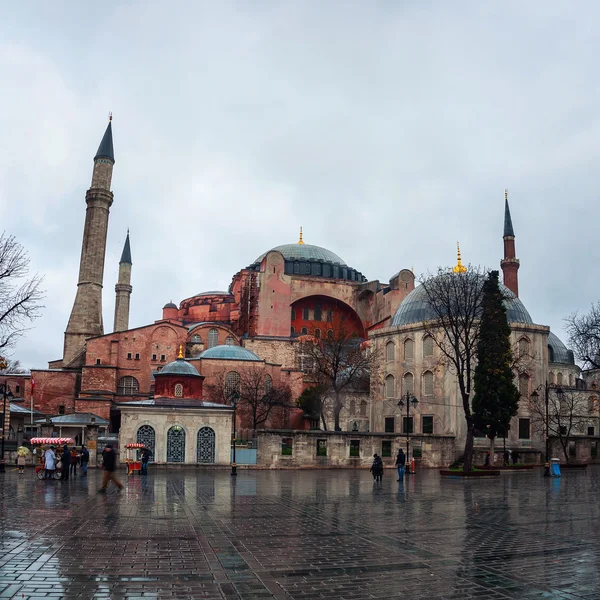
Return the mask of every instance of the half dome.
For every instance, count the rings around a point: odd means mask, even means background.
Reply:
[[[565,345],[554,333],[550,332],[548,339],[549,361],[551,363],[560,363],[574,365],[575,363],[573,352],[566,347]]]
[[[197,358],[202,359],[236,360],[239,361],[249,361],[262,362],[262,359],[252,352],[240,346],[230,345],[219,345],[208,349],[199,354]]]
[[[420,285],[410,292],[402,302],[394,315],[392,319],[391,326],[401,326],[420,323],[422,322],[436,319],[436,315],[429,303],[426,290],[423,285]],[[503,284],[499,284],[500,290],[505,297],[504,304],[507,311],[507,319],[509,323],[514,323],[533,324],[533,321],[527,310],[519,298]],[[445,274],[436,276],[437,277],[445,277]]]

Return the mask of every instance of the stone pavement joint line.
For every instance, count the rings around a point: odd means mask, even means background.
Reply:
[[[124,493],[96,494],[101,472],[91,472],[87,479],[39,482],[29,470],[23,477],[12,471],[0,476],[0,598],[110,599],[129,600],[147,598],[264,599],[288,600],[401,598],[413,600],[535,599],[575,600],[600,598],[600,528],[594,527],[600,516],[600,467],[592,466],[585,472],[565,473],[560,480],[543,479],[540,472],[504,474],[498,479],[476,481],[444,480],[435,471],[423,471],[399,484],[387,474],[382,484],[373,484],[369,472],[356,470],[322,471],[245,471],[233,479],[226,471],[162,469],[128,479]]]

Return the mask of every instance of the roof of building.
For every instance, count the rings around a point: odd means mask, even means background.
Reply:
[[[183,358],[177,358],[176,360],[169,363],[159,372],[154,376],[171,375],[179,375],[200,377],[200,375],[195,367]]]
[[[572,351],[568,349],[565,345],[554,333],[550,332],[548,338],[549,360],[550,363],[560,363],[573,365],[575,364],[574,355]]]
[[[426,321],[436,319],[436,315],[429,303],[425,286],[420,285],[410,292],[402,302],[394,315],[392,319],[391,326],[401,326],[420,323]],[[527,310],[519,298],[504,285],[500,284],[500,289],[505,298],[504,302],[507,312],[507,318],[510,323],[516,323],[533,324],[533,321]],[[453,274],[443,274],[435,277],[456,276]]]
[[[210,290],[209,291],[205,291],[195,295],[194,297],[203,296],[229,296],[233,295],[228,291]]]
[[[130,247],[130,243],[129,230],[128,230],[123,250],[120,261],[120,263],[132,264],[131,252]]]
[[[10,412],[18,414],[25,414],[30,415],[32,411],[28,408],[19,404],[14,404],[11,401],[10,406]],[[34,415],[42,415],[45,413],[36,410],[32,410]],[[21,401],[24,399],[20,398],[19,401]]]
[[[235,360],[240,361],[263,361],[258,356],[249,350],[240,346],[230,345],[220,345],[208,349],[199,354],[197,358],[205,359]]]
[[[120,408],[130,406],[136,407],[155,406],[177,408],[218,408],[232,410],[231,406],[189,398],[169,398],[160,397],[143,400],[119,403]]]
[[[505,208],[504,229],[503,237],[507,237],[511,236],[514,237],[514,232],[508,201],[507,197],[505,197]]]
[[[255,260],[253,264],[260,263],[267,254],[272,251],[278,251],[284,256],[285,260],[292,261],[300,260],[322,262],[342,265],[346,267],[346,263],[337,255],[328,249],[318,246],[307,244],[303,244],[296,243],[294,244],[286,244],[275,247],[264,253]]]
[[[112,131],[112,121],[109,122],[94,159],[103,158],[108,158],[114,162],[115,161],[114,156],[113,142]]]
[[[72,426],[83,425],[87,425],[92,422],[92,418],[95,419],[94,424],[101,426],[108,426],[109,422],[96,414],[87,412],[81,412],[79,413],[74,413],[49,417],[48,417],[53,425]],[[36,423],[44,423],[45,419],[36,421]]]
[[[177,305],[172,302],[168,302],[168,303],[164,305],[163,309],[171,308],[178,309]]]

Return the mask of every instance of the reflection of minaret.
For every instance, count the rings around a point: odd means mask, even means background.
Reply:
[[[521,262],[516,258],[515,243],[515,237],[510,212],[508,201],[508,193],[505,189],[505,206],[504,229],[503,237],[504,243],[504,257],[500,262],[503,273],[503,279],[504,285],[508,288],[518,297],[518,270]]]
[[[131,257],[129,231],[128,231],[121,258],[119,264],[119,270],[118,281],[115,287],[116,297],[115,301],[114,328],[115,332],[128,330],[129,320],[130,298],[132,290],[130,283],[132,262]]]
[[[86,195],[87,209],[83,237],[77,293],[65,334],[63,360],[63,365],[67,366],[84,350],[86,338],[103,334],[102,305],[102,290],[109,211],[114,196],[110,190],[114,161],[111,120],[108,125],[95,157],[91,186]]]

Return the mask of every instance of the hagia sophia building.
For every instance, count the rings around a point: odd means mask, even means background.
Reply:
[[[128,232],[120,261],[112,332],[106,333],[102,317],[105,254],[110,209],[113,202],[111,182],[115,159],[110,121],[94,158],[91,187],[86,194],[87,207],[76,296],[65,332],[63,357],[49,362],[48,369],[31,369],[35,385],[33,405],[36,412],[67,421],[79,413],[106,423],[106,429],[135,438],[152,429],[155,443],[174,427],[187,431],[180,454],[157,449],[157,462],[200,460],[201,437],[212,436],[212,460],[219,451],[223,463],[230,437],[231,409],[216,390],[222,377],[233,391],[245,369],[260,370],[267,385],[288,385],[295,400],[311,381],[305,370],[298,338],[309,331],[325,336],[336,316],[342,316],[347,326],[380,350],[379,375],[371,380],[371,392],[347,403],[340,423],[345,431],[400,433],[408,426],[396,403],[407,391],[419,398],[419,405],[411,414],[411,431],[428,436],[454,437],[458,449],[466,429],[455,378],[440,361],[439,351],[422,324],[430,316],[423,287],[416,286],[412,269],[402,269],[387,282],[371,281],[330,250],[303,242],[301,229],[298,241],[272,248],[233,275],[228,291],[205,291],[175,303],[167,302],[155,322],[129,329],[130,294],[135,293],[130,282],[134,261]],[[546,326],[536,324],[518,296],[518,268],[513,227],[506,199],[502,267],[507,310],[515,348],[531,357],[526,370],[519,375],[519,387],[525,399],[541,381],[560,381],[564,386],[575,386],[580,374],[571,353]],[[262,427],[307,430],[312,424],[298,407],[275,412]],[[510,442],[521,447],[536,444],[524,401],[510,433]],[[12,387],[19,386],[19,400],[27,410],[31,400],[31,377],[15,376]]]

